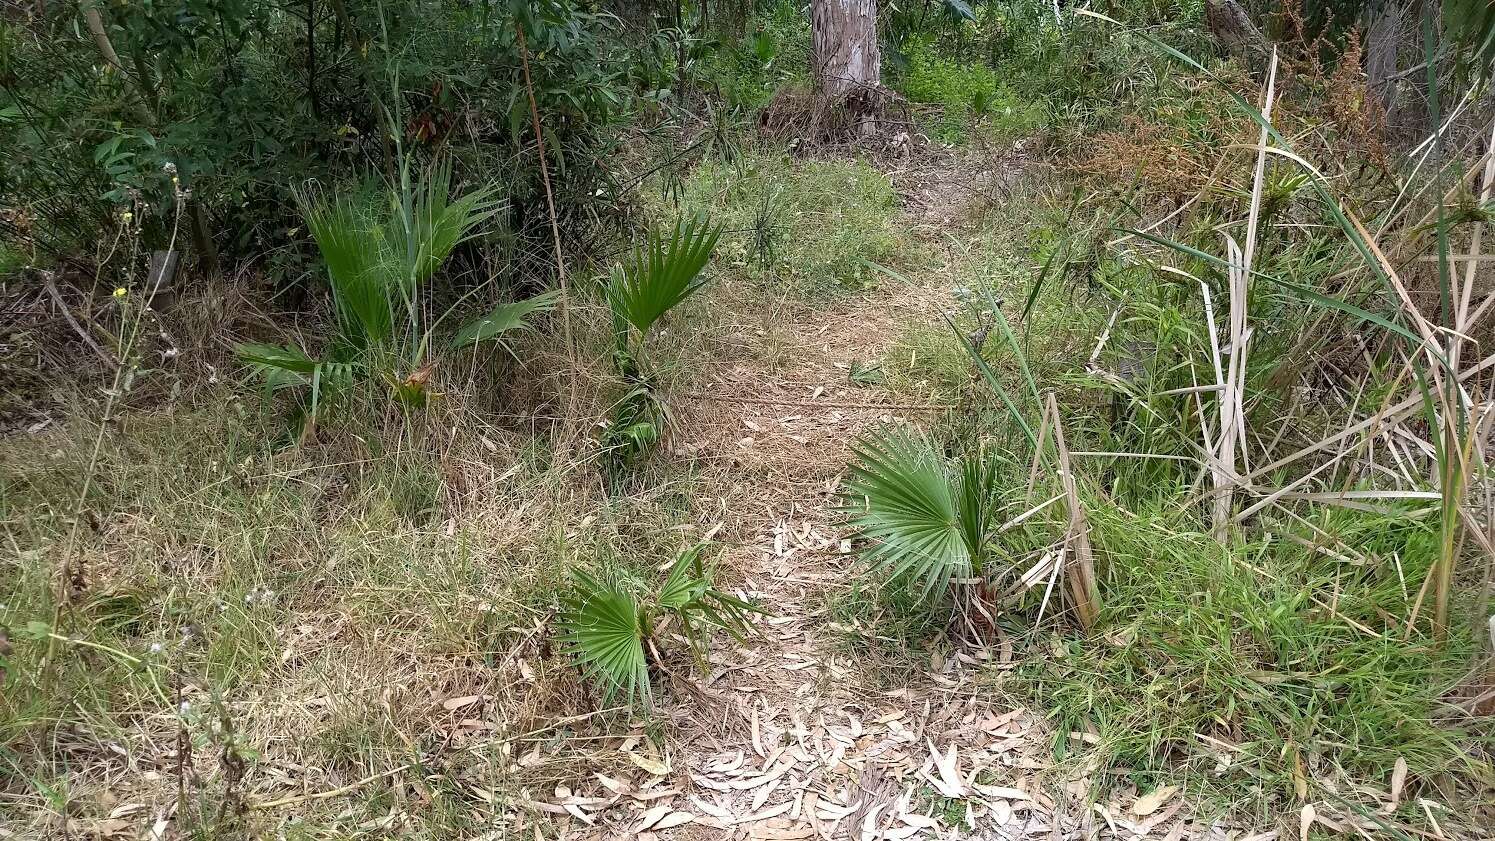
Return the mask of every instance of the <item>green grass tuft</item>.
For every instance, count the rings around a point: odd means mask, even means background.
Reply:
[[[684,182],[678,213],[706,213],[724,228],[713,264],[743,278],[775,288],[787,286],[810,293],[861,288],[877,276],[867,263],[908,262],[912,245],[896,224],[896,196],[887,178],[864,162],[849,160],[795,160],[776,153],[758,151],[731,164],[710,160],[693,169]],[[673,219],[678,211],[656,197],[655,217]]]
[[[1414,776],[1427,780],[1448,772],[1487,773],[1488,731],[1463,730],[1439,699],[1464,677],[1470,654],[1467,641],[1437,649],[1422,623],[1404,643],[1404,624],[1417,590],[1402,583],[1422,581],[1436,554],[1435,535],[1428,527],[1400,519],[1341,512],[1321,518],[1318,526],[1384,559],[1374,567],[1353,566],[1268,535],[1229,549],[1163,515],[1138,515],[1093,505],[1090,515],[1096,551],[1104,561],[1105,599],[1102,630],[1090,638],[1052,637],[1052,651],[1028,659],[1018,673],[1020,685],[1053,715],[1060,733],[1094,728],[1101,761],[1149,783],[1155,775],[1183,773],[1197,789],[1268,812],[1288,802],[1301,781],[1323,780],[1333,768],[1384,785],[1397,757],[1405,758]],[[1392,563],[1393,551],[1400,557],[1400,575]]]

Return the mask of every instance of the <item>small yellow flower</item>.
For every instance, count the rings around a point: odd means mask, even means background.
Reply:
[[[125,287],[116,287],[112,295],[116,298],[123,298],[127,295],[127,291]]]
[[[132,221],[133,217],[132,212],[128,211],[124,211],[120,214],[120,218],[123,223],[128,224]]]

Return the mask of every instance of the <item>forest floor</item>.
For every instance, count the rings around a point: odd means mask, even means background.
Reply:
[[[966,618],[931,609],[860,564],[840,506],[841,485],[861,433],[898,422],[939,434],[986,421],[968,354],[950,335],[951,318],[970,323],[967,291],[1031,278],[1042,202],[1061,180],[1020,152],[794,156],[771,151],[697,167],[664,217],[706,208],[738,236],[717,246],[711,285],[666,323],[653,350],[674,423],[659,452],[617,474],[575,463],[597,448],[550,449],[543,419],[568,371],[554,336],[534,335],[512,368],[482,358],[417,418],[371,412],[298,447],[276,442],[274,413],[229,381],[176,399],[167,363],[107,435],[87,402],[0,443],[0,520],[19,559],[1,616],[20,629],[56,587],[57,558],[77,543],[77,607],[48,691],[0,697],[14,786],[0,786],[0,841],[13,838],[558,839],[1145,839],[1242,841],[1305,836],[1313,823],[1336,832],[1369,832],[1301,801],[1287,814],[1243,814],[1249,795],[1195,790],[1200,777],[1101,765],[1105,733],[1064,714],[1025,678],[1059,644],[1067,615],[1014,613],[973,632]],[[609,704],[568,658],[554,607],[578,568],[616,563],[642,578],[694,542],[709,543],[721,587],[755,599],[767,612],[742,641],[715,632],[704,664],[667,624],[655,634],[662,659],[648,710]],[[1057,389],[1092,352],[1106,313],[1053,294],[1023,322],[1034,379]],[[607,418],[616,387],[603,308],[579,296],[584,418]],[[787,235],[769,268],[756,267],[741,235],[765,196],[777,199]],[[1232,761],[1203,733],[1203,775]],[[20,637],[16,650],[34,664],[45,643]],[[171,366],[213,357],[186,344]],[[1032,606],[1044,582],[1023,576]]]

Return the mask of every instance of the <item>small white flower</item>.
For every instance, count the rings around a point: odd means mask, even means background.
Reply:
[[[180,715],[186,716],[190,713],[192,709],[190,701],[184,701],[181,702],[179,709]]]
[[[150,654],[155,655],[159,654],[164,650],[164,646],[159,642],[155,642],[150,645],[149,650]]]

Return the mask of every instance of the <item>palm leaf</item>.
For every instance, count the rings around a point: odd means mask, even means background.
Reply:
[[[389,240],[383,227],[372,218],[358,197],[330,199],[298,193],[298,203],[327,268],[343,341],[352,347],[361,348],[384,341],[390,335],[393,323],[392,296],[397,281]]]
[[[952,489],[941,460],[925,441],[897,432],[870,435],[854,447],[857,459],[845,488],[851,525],[873,542],[863,556],[895,577],[907,576],[913,583],[920,583],[925,594],[943,592],[953,577],[969,577],[982,542],[973,538],[980,529],[974,527],[990,515],[982,505],[963,513],[959,501],[968,495],[963,488]],[[971,477],[970,496],[978,496],[979,475]]]
[[[705,218],[694,218],[687,222],[678,222],[667,245],[657,232],[651,232],[644,247],[636,249],[630,259],[614,273],[607,291],[608,300],[617,320],[632,326],[642,339],[658,319],[702,287],[706,281],[698,277],[714,249],[721,234],[721,227],[713,227]]]
[[[658,605],[667,609],[678,610],[685,607],[701,597],[709,585],[702,572],[700,555],[705,545],[698,545],[681,553],[672,564],[658,595]]]
[[[451,199],[451,172],[449,163],[436,165],[418,184],[410,185],[408,173],[402,174],[401,190],[395,195],[396,208],[390,223],[390,238],[402,262],[400,278],[405,296],[413,296],[418,288],[428,280],[457,246],[471,237],[478,226],[489,220],[503,209],[504,203],[496,197],[497,189],[492,185],[472,190],[455,200]]]
[[[272,391],[307,383],[319,363],[298,346],[246,342],[234,344],[234,353],[239,360],[266,381],[267,387]]]
[[[615,582],[604,582],[584,571],[576,570],[575,585],[564,606],[561,620],[569,653],[581,664],[585,676],[601,683],[608,698],[619,697],[630,704],[636,696],[648,697],[650,688],[644,646],[644,627],[639,606],[633,596]]]
[[[748,613],[766,613],[758,606],[717,589],[713,585],[714,571],[700,560],[706,544],[698,544],[680,554],[673,563],[659,592],[657,602],[660,607],[680,617],[682,629],[699,664],[704,668],[706,648],[697,624],[701,620],[727,631],[740,641],[744,640],[750,625]]]
[[[451,347],[458,348],[473,345],[483,341],[496,340],[508,351],[508,345],[500,338],[507,333],[528,328],[527,320],[530,316],[551,310],[559,299],[559,291],[549,291],[521,301],[502,304],[482,318],[463,326],[451,341]]]
[[[264,381],[268,394],[290,388],[309,385],[309,413],[312,418],[317,418],[324,396],[335,396],[352,385],[354,367],[348,362],[326,362],[313,359],[300,347],[293,345],[275,345],[259,343],[237,343],[234,351],[239,360]]]

